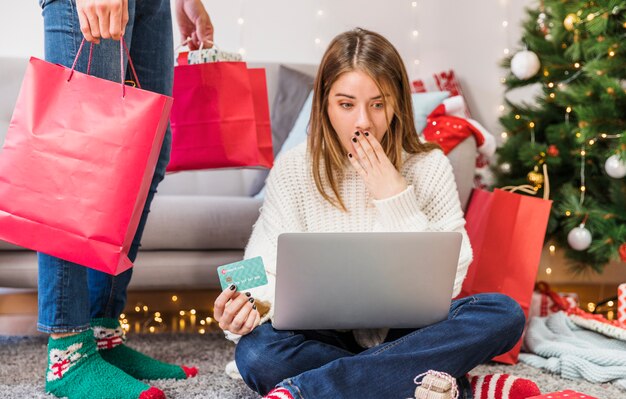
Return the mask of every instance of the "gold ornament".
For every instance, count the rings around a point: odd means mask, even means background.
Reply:
[[[535,166],[534,170],[528,173],[527,177],[529,182],[533,184],[535,188],[536,189],[541,188],[544,182],[544,175],[538,172],[538,167]]]
[[[566,29],[566,30],[570,31],[574,30],[574,24],[578,22],[579,20],[578,16],[575,14],[571,13],[569,14],[568,14],[564,20],[563,24]]]
[[[578,124],[580,128],[585,128],[589,126],[588,122],[584,121],[579,121],[579,124]]]
[[[607,89],[607,93],[611,95],[614,95],[615,91],[614,88],[610,87],[608,88]]]

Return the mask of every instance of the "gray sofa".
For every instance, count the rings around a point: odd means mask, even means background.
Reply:
[[[262,200],[253,198],[268,172],[261,170],[224,170],[181,172],[168,175],[159,187],[159,192],[155,198],[142,242],[142,246],[136,262],[130,289],[182,289],[219,288],[219,283],[215,272],[216,266],[240,260],[254,223],[257,219]],[[35,253],[0,241],[0,287],[27,288],[37,288],[37,261]],[[278,64],[250,65],[266,67],[275,143],[284,140],[285,131],[289,131],[296,119],[280,117],[281,109],[304,104],[304,98],[285,83],[282,67]],[[4,141],[19,88],[21,83],[27,59],[0,58],[0,145]],[[453,166],[462,204],[465,208],[473,182],[476,145],[471,137],[449,154]],[[289,67],[310,75],[315,73],[315,65],[290,65]],[[291,95],[300,97],[294,102]]]

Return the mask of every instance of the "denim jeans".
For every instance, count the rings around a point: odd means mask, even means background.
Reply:
[[[48,333],[79,332],[88,329],[91,318],[101,317],[118,318],[126,303],[127,289],[132,273],[132,269],[114,276],[44,254],[39,252],[38,301],[38,330]],[[154,0],[144,1],[128,0],[129,20],[124,36],[142,88],[165,95],[172,95],[173,73],[173,38],[171,13],[169,0]],[[83,37],[80,29],[75,0],[40,0],[44,23],[45,45],[45,57],[47,61],[71,67]],[[106,79],[120,82],[119,42],[103,38],[99,45],[94,45],[90,74]],[[148,195],[129,254],[130,261],[135,260],[151,203],[159,183],[163,179],[168,162],[171,144],[171,133],[168,126]],[[76,67],[78,71],[86,72],[89,50],[87,42]],[[126,79],[133,79],[129,70]],[[110,129],[119,129],[117,125]]]
[[[246,384],[255,391],[264,394],[279,385],[289,390],[295,398],[394,398],[401,399],[413,397],[416,386],[413,380],[416,376],[431,369],[448,373],[458,379],[464,378],[461,398],[471,398],[471,391],[464,376],[476,366],[512,348],[520,338],[525,324],[525,318],[520,306],[510,298],[501,294],[480,294],[452,302],[447,320],[419,329],[390,330],[385,343],[366,350],[357,348],[352,334],[333,331],[277,331],[268,322],[256,328],[249,334],[242,337],[236,347],[235,358],[238,368]]]

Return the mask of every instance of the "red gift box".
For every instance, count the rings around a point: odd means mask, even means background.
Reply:
[[[592,396],[571,390],[565,390],[557,392],[544,394],[527,398],[528,399],[599,399]]]
[[[566,311],[570,309],[578,307],[579,303],[578,296],[576,293],[555,293],[546,282],[538,282],[531,301],[529,316],[529,320],[532,317],[545,317],[559,311]]]
[[[626,326],[626,283],[618,285],[618,321],[622,324]]]

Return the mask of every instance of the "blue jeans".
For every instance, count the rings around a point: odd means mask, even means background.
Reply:
[[[525,318],[521,308],[513,299],[501,294],[480,294],[453,301],[447,320],[419,329],[390,330],[385,342],[378,346],[365,350],[358,348],[351,333],[332,331],[277,331],[267,322],[241,338],[236,347],[235,358],[239,371],[248,386],[261,394],[265,394],[278,385],[288,389],[295,398],[412,398],[416,387],[414,377],[431,369],[448,373],[459,380],[476,366],[511,349],[518,341],[524,328]],[[466,385],[461,390],[466,398],[471,398],[471,389]]]
[[[127,289],[132,273],[132,269],[114,276],[44,254],[39,252],[38,303],[38,330],[48,333],[79,332],[89,328],[91,318],[107,317],[118,318],[126,303]],[[128,0],[129,20],[124,36],[141,85],[143,89],[167,95],[172,94],[174,60],[172,22],[169,0],[158,0],[142,1]],[[83,37],[77,14],[75,0],[40,0],[43,12],[45,39],[45,57],[47,61],[71,67]],[[94,46],[90,74],[106,79],[120,82],[119,41],[102,39],[100,44]],[[130,261],[135,260],[151,203],[159,183],[164,177],[171,146],[171,133],[168,126],[148,195],[136,234],[129,252]],[[86,43],[77,66],[78,71],[86,72],[90,43]],[[129,70],[126,79],[132,79]]]

